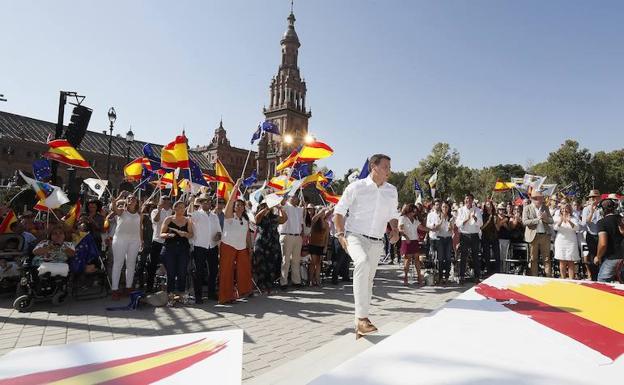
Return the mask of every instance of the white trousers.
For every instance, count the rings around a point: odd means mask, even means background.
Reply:
[[[124,261],[126,265],[126,288],[132,288],[135,271],[135,267],[139,249],[141,244],[140,240],[120,239],[114,237],[112,243],[113,260],[112,275],[112,290],[119,290],[119,282]]]
[[[356,323],[359,318],[368,318],[372,295],[373,283],[380,257],[383,253],[383,241],[374,241],[355,234],[350,234],[346,237],[348,244],[348,253],[351,257],[354,263],[353,284]]]
[[[288,277],[289,269],[291,272],[291,277],[293,284],[301,284],[301,277],[300,266],[301,260],[302,238],[301,236],[286,235],[280,235],[280,241],[282,252],[282,259],[281,272],[280,285],[284,286],[288,284]]]

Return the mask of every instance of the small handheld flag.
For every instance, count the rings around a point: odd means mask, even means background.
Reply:
[[[66,139],[57,139],[51,141],[48,143],[49,147],[48,151],[43,154],[43,156],[49,159],[55,160],[61,163],[80,168],[89,168],[90,166],[88,162],[82,156]]]
[[[0,224],[0,234],[9,233],[11,232],[10,228],[13,223],[17,222],[17,218],[14,211],[9,209],[6,215]]]
[[[186,138],[185,136],[177,136],[173,142],[171,142],[164,147],[163,148],[161,154],[161,166],[164,168],[174,169],[177,168],[189,168],[189,157]]]
[[[367,158],[363,166],[357,179],[364,179],[368,176],[370,172],[369,167],[369,159]]]
[[[98,196],[98,199],[102,199],[101,198],[105,190],[108,183],[108,181],[94,178],[88,178],[82,181]]]
[[[243,181],[243,185],[247,188],[251,187],[257,180],[257,174],[256,170],[253,170],[250,176]]]
[[[36,179],[40,181],[45,181],[51,178],[52,174],[51,173],[51,168],[50,163],[48,159],[39,159],[34,162],[32,166],[33,166],[33,173]]]

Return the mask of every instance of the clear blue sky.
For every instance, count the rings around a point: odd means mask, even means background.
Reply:
[[[408,170],[429,153],[433,144],[443,140],[459,150],[463,164],[474,167],[541,160],[567,138],[574,138],[593,151],[622,148],[624,117],[624,1],[504,1],[500,0],[414,1],[361,1],[301,0],[295,1],[296,28],[302,44],[298,62],[308,85],[307,103],[313,110],[309,131],[335,148],[335,155],[322,163],[342,174],[348,167],[360,167],[368,153],[384,152],[392,156],[394,170]],[[268,101],[269,80],[276,73],[280,58],[279,40],[286,28],[289,0],[155,1],[1,1],[0,8],[1,57],[0,62],[0,90],[10,101],[0,104],[2,110],[55,122],[59,90],[72,90],[88,96],[84,103],[95,109],[89,129],[101,131],[107,126],[107,109],[114,105],[118,113],[117,132],[125,134],[131,124],[138,139],[167,143],[184,125],[192,145],[209,143],[221,115],[232,144],[247,148],[253,129],[262,118],[261,109]]]

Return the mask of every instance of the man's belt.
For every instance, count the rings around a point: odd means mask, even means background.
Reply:
[[[382,239],[384,238],[377,238],[369,236],[362,234],[357,233],[353,233],[354,235],[358,235],[370,240],[379,242],[384,240]]]
[[[298,234],[284,233],[280,233],[280,235],[296,236],[300,236],[302,234]]]

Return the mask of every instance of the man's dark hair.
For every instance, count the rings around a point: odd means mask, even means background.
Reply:
[[[617,205],[616,201],[610,199],[606,199],[600,202],[600,206],[603,210],[603,214],[605,215],[614,213],[616,210]]]
[[[379,165],[382,160],[385,159],[389,161],[392,159],[388,156],[383,154],[375,154],[370,157],[369,162],[369,171],[372,171],[373,166]]]
[[[474,196],[473,194],[469,192],[470,193],[465,194],[465,197],[469,197],[473,200],[474,200]]]

